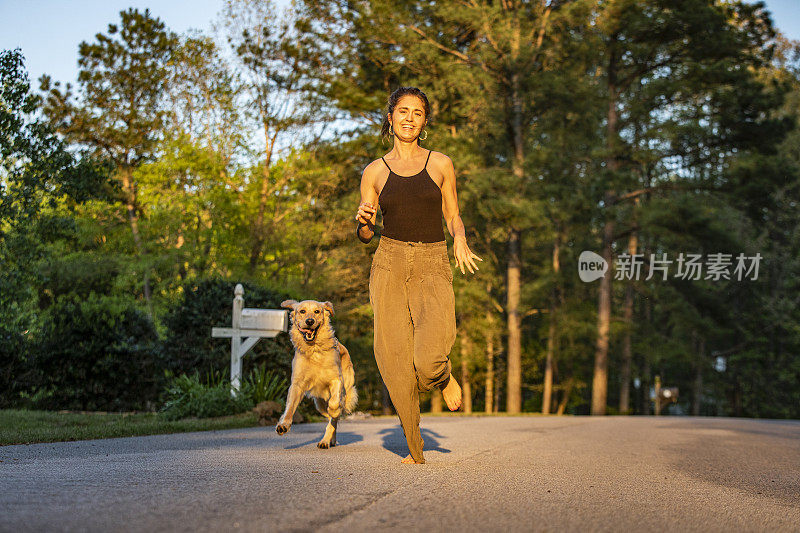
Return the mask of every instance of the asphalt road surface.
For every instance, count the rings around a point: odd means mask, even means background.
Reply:
[[[408,450],[396,417],[340,422],[339,446],[323,451],[314,446],[324,432],[322,423],[295,425],[289,434],[279,438],[273,427],[88,441],[0,447],[0,531],[434,531],[800,531],[800,421],[673,417],[424,417],[422,427],[427,465],[400,465]]]

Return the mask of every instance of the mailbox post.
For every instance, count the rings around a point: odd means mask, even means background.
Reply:
[[[288,314],[287,310],[244,308],[243,289],[242,284],[237,284],[234,292],[232,320],[232,328],[212,327],[212,338],[231,338],[231,394],[236,397],[241,385],[241,377],[242,359],[256,344],[262,338],[273,338],[283,331],[288,331]]]

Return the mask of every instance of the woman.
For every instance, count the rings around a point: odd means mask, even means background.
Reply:
[[[439,388],[449,409],[454,411],[461,407],[461,388],[451,373],[451,363],[448,356],[456,337],[455,304],[450,265],[441,221],[443,213],[449,232],[454,238],[454,253],[457,265],[463,274],[465,264],[471,273],[478,269],[473,259],[483,260],[469,250],[458,208],[454,167],[447,155],[420,148],[418,141],[427,139],[427,132],[420,138],[430,115],[430,105],[424,93],[415,87],[401,87],[390,95],[381,135],[393,136],[393,148],[385,156],[370,163],[363,172],[361,183],[361,202],[356,217],[358,238],[368,244],[373,237],[378,205],[383,213],[384,226],[371,267],[369,285],[370,300],[374,313],[374,351],[377,364],[403,428],[411,454],[400,462],[425,463],[420,428],[419,392]]]

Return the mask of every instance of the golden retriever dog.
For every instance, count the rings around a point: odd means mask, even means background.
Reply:
[[[329,420],[324,435],[317,445],[321,450],[335,446],[338,421],[343,411],[352,413],[358,402],[353,366],[347,349],[335,338],[331,320],[333,313],[333,306],[331,302],[284,300],[280,306],[291,310],[289,314],[291,321],[289,332],[295,351],[292,363],[292,375],[285,409],[275,429],[280,436],[290,430],[294,413],[304,394],[313,399],[317,410]]]

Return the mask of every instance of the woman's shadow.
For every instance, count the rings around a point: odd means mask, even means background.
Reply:
[[[383,438],[383,448],[402,457],[408,456],[408,448],[405,436],[401,426],[395,426],[391,428],[386,428],[378,432]],[[429,429],[421,428],[421,434],[424,441],[424,452],[437,451],[443,453],[451,453],[451,450],[441,447],[436,437],[441,437],[443,436]]]

